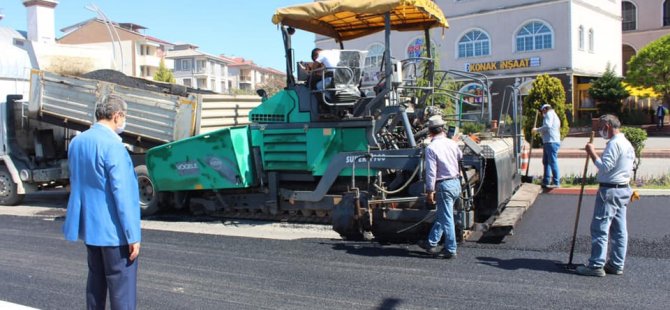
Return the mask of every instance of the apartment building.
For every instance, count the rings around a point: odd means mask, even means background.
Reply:
[[[230,85],[231,89],[239,89],[253,91],[273,81],[279,80],[284,81],[286,76],[284,72],[271,68],[262,67],[256,64],[251,60],[245,59],[241,57],[229,57],[221,54],[221,58],[232,62],[229,66],[230,70]]]
[[[484,73],[490,78],[495,118],[503,100],[505,87],[520,82],[522,94],[527,93],[536,75],[546,73],[561,80],[566,92],[567,99],[573,118],[594,109],[593,102],[587,97],[591,80],[602,75],[609,63],[620,76],[622,65],[621,42],[621,0],[435,0],[448,18],[450,29],[433,29],[431,34],[434,53],[439,60],[440,68]],[[425,46],[423,32],[397,32],[392,35],[391,55],[398,59],[414,58],[420,55]],[[381,33],[345,43],[345,48],[368,50],[365,79],[374,80],[378,75],[378,62],[383,51],[383,38]],[[330,39],[317,36],[316,45],[322,48],[338,48],[339,44]],[[465,85],[463,90],[472,91],[472,85]]]
[[[189,87],[211,90],[215,92],[224,93],[229,93],[231,86],[229,72],[229,66],[231,61],[217,56],[208,54],[197,50],[197,46],[189,44],[174,45],[174,49],[167,52],[166,58],[174,61],[174,68],[173,72],[177,83]]]
[[[626,0],[622,2],[622,55],[623,70],[624,76],[627,69],[627,63],[633,55],[637,54],[637,52],[651,42],[665,35],[670,34],[670,1],[666,0]]]
[[[62,44],[69,44],[87,46],[104,46],[113,51],[114,68],[127,75],[149,79],[153,79],[153,76],[158,69],[161,60],[167,51],[173,48],[174,44],[141,33],[148,28],[132,23],[118,23],[97,18],[93,18],[61,29],[64,35],[56,41]],[[166,58],[165,65],[170,69],[174,68],[173,62]]]
[[[15,30],[8,27],[0,26],[0,98],[4,98],[8,94],[19,94],[28,99],[29,82],[31,69],[40,69],[65,74],[81,74],[97,69],[108,69],[112,68],[110,60],[112,56],[108,47],[99,47],[63,44],[56,44],[55,40],[54,9],[60,3],[56,0],[25,0],[21,2],[26,7],[27,27],[26,31]]]

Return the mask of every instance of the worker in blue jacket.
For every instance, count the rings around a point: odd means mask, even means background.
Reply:
[[[141,236],[139,195],[135,172],[129,155],[119,135],[125,127],[126,122],[127,104],[122,98],[111,94],[97,104],[95,114],[97,121],[91,128],[76,136],[70,144],[68,154],[71,188],[63,231],[66,240],[73,241],[82,240],[87,247],[89,271],[86,292],[87,309],[104,309],[108,290],[112,309],[136,309],[136,282]]]

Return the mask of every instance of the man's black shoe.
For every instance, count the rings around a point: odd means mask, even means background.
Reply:
[[[457,257],[457,253],[453,253],[446,251],[443,254],[443,258],[448,259],[455,259]]]
[[[426,240],[422,240],[418,242],[418,245],[422,248],[429,254],[436,256],[438,256],[440,253],[440,247],[438,246],[433,246]]]

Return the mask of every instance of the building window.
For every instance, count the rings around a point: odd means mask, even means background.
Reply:
[[[146,66],[142,65],[141,67],[140,65],[141,75],[144,77],[146,77],[151,75],[151,68],[148,66]]]
[[[517,51],[531,51],[536,50],[549,49],[553,47],[553,34],[551,29],[547,25],[542,22],[534,21],[525,25],[517,32],[516,39],[516,47]]]
[[[579,50],[584,50],[584,28],[581,24],[578,29],[578,39],[579,41],[578,46]]]
[[[145,56],[151,55],[151,46],[147,45],[140,45],[140,55]]]
[[[191,60],[189,59],[182,59],[181,62],[181,67],[182,71],[190,71],[191,69]]]
[[[479,56],[483,56],[490,55],[490,43],[489,36],[483,32],[478,30],[474,30],[467,33],[459,40],[458,45],[458,58],[462,58]]]
[[[636,53],[635,49],[632,46],[628,45],[623,45],[622,50],[622,63],[623,75],[627,75],[626,74],[628,70],[628,64],[627,64],[630,60]]]
[[[636,7],[632,2],[628,1],[622,1],[622,31],[628,31],[636,29]]]
[[[363,79],[362,83],[365,85],[372,85],[377,84],[380,78],[381,70],[381,65],[383,62],[384,49],[385,49],[384,45],[379,43],[375,43],[368,48],[368,53],[366,57],[364,62],[363,75]]]
[[[191,80],[190,78],[186,78],[184,79],[183,80],[183,85],[187,87],[191,87]]]
[[[663,4],[663,26],[669,26],[670,24],[670,1],[666,0]]]
[[[590,28],[588,33],[588,37],[589,51],[592,52],[594,51],[594,30],[591,28]]]

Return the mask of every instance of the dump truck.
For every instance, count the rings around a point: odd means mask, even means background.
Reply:
[[[81,77],[71,76],[32,69],[30,79],[30,98],[23,98],[19,95],[10,95],[0,108],[0,119],[3,125],[0,137],[3,147],[0,151],[0,205],[15,205],[20,203],[25,194],[45,188],[69,185],[69,175],[67,157],[67,149],[69,142],[76,134],[89,128],[95,121],[95,106],[104,97],[114,93],[128,102],[127,128],[121,136],[133,160],[140,190],[142,214],[147,215],[157,212],[160,198],[154,189],[145,164],[145,153],[149,148],[229,126],[248,123],[247,113],[261,102],[258,96],[237,96],[223,95],[172,84],[155,82],[126,76],[121,72],[110,70],[99,70],[88,73]]]
[[[261,104],[249,113],[249,125],[233,126],[157,146],[147,151],[146,166],[155,188],[161,193],[181,193],[179,204],[197,212],[230,217],[242,218],[328,222],[345,239],[375,238],[379,240],[414,240],[425,236],[434,219],[435,207],[426,203],[423,158],[428,118],[440,114],[450,125],[450,132],[466,121],[490,124],[492,117],[490,85],[485,75],[453,70],[437,70],[430,46],[430,28],[448,28],[447,21],[439,7],[432,1],[322,1],[278,9],[272,19],[283,35],[288,87],[271,97],[264,96]],[[479,140],[465,136],[459,141],[465,155],[461,162],[463,191],[454,209],[459,237],[494,219],[521,184],[517,158],[520,148],[520,107],[517,101],[508,115],[498,115],[500,119],[510,118],[508,129],[480,134]],[[293,58],[291,36],[299,29],[334,39],[341,47],[330,52],[340,57],[337,66],[303,72]],[[368,93],[360,90],[365,51],[345,49],[343,42],[378,32],[384,32],[386,51],[378,74],[383,77]],[[392,59],[389,46],[393,31],[423,31],[428,45],[421,57],[398,60]],[[455,91],[451,84],[475,84],[482,91],[470,93]],[[313,87],[319,81],[331,81],[323,87]]]

